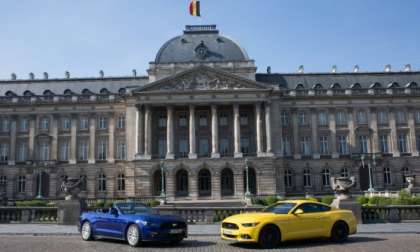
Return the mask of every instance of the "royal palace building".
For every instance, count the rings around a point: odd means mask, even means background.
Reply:
[[[357,182],[356,193],[372,189],[379,191],[396,191],[407,186],[406,176],[420,175],[420,72],[411,70],[409,64],[401,71],[393,71],[388,64],[383,72],[363,72],[356,65],[352,72],[338,72],[335,66],[329,73],[305,73],[302,66],[296,73],[279,74],[270,72],[258,73],[255,63],[237,43],[220,34],[214,25],[186,26],[182,35],[172,38],[162,46],[148,68],[148,76],[138,76],[134,70],[132,76],[108,77],[102,71],[96,78],[74,78],[67,71],[63,78],[50,78],[46,72],[40,79],[31,73],[27,79],[20,79],[13,73],[10,80],[0,80],[0,183],[9,200],[39,197],[53,199],[64,197],[59,185],[67,178],[86,177],[81,194],[87,198],[145,198],[165,194],[169,201],[198,200],[241,200],[247,192],[253,195],[278,195],[331,194],[330,181],[331,176],[354,176]]]

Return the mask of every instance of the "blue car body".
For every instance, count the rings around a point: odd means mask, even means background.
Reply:
[[[141,241],[175,242],[178,242],[187,237],[187,223],[182,217],[170,215],[163,215],[155,214],[150,210],[144,213],[127,214],[115,204],[112,208],[106,209],[99,209],[95,211],[83,212],[80,217],[78,225],[79,232],[81,231],[81,227],[86,220],[91,224],[92,230],[92,235],[96,237],[103,237],[117,239],[126,240],[126,233],[128,228],[131,224],[135,224],[139,227]]]

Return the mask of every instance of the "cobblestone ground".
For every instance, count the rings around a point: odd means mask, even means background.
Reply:
[[[160,244],[147,244],[142,247],[136,248],[132,248],[123,242],[118,241],[104,240],[85,242],[76,236],[0,236],[0,252],[38,252],[58,251],[62,252],[73,251],[81,252],[86,251],[92,252],[101,251],[116,251],[120,252],[129,251],[190,251],[200,252],[215,251],[219,252],[228,251],[260,251],[255,245],[249,245],[222,241],[217,236],[196,236],[189,238],[176,246],[168,246]],[[342,244],[337,244],[326,241],[316,240],[301,242],[293,242],[282,244],[282,246],[274,251],[320,251],[325,252],[332,251],[347,252],[378,251],[383,252],[390,251],[394,252],[403,251],[419,251],[420,245],[420,234],[370,235],[360,235],[351,236],[348,241]]]

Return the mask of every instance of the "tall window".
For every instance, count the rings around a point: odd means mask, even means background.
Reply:
[[[166,128],[167,119],[166,114],[162,113],[160,113],[158,119],[158,127],[161,128]]]
[[[107,129],[108,125],[108,119],[106,117],[102,116],[101,115],[98,119],[98,129]]]
[[[318,125],[322,127],[324,127],[328,126],[328,114],[324,111],[323,111],[318,114]]]
[[[240,139],[241,145],[241,152],[245,155],[249,154],[250,152],[250,142],[249,138],[245,137],[243,137]]]
[[[225,156],[229,154],[230,150],[229,152],[229,140],[225,138],[221,138],[223,139],[220,139],[220,144],[219,149],[221,156]]]
[[[10,122],[8,118],[2,118],[1,121],[1,131],[4,132],[9,132],[10,128]]]
[[[228,126],[228,116],[227,114],[223,112],[224,113],[220,113],[219,118],[219,125],[222,126]]]
[[[105,192],[106,190],[106,178],[105,174],[101,173],[98,178],[98,191],[101,192]]]
[[[69,157],[70,148],[70,144],[68,139],[63,139],[65,140],[61,141],[59,148],[60,148],[60,152],[59,159],[62,161],[68,161]]]
[[[88,129],[89,127],[89,122],[88,118],[80,118],[79,123],[79,129],[84,130]]]
[[[311,185],[311,173],[309,169],[305,169],[303,172],[303,177],[304,187],[310,187]]]
[[[407,143],[407,135],[403,133],[398,135],[398,146],[400,153],[406,153],[408,152]]]
[[[82,161],[84,161],[88,160],[89,146],[89,144],[88,139],[82,139],[79,141],[78,148],[78,159]]]
[[[282,142],[283,152],[284,156],[290,156],[292,155],[291,146],[290,137],[288,136],[283,136],[282,138]]]
[[[50,149],[49,142],[46,140],[44,140],[40,142],[39,157],[39,159],[44,161],[49,160]]]
[[[125,191],[125,175],[123,174],[118,174],[117,179],[117,190],[120,191]]]
[[[180,157],[184,157],[184,158],[188,156],[188,140],[186,139],[180,139],[179,142],[179,155]]]
[[[311,137],[309,136],[303,136],[305,137],[301,137],[300,143],[301,151],[302,155],[309,156],[307,155],[311,155]]]
[[[359,138],[359,149],[360,153],[366,153],[370,152],[368,150],[368,137],[365,135],[360,135]]]
[[[203,113],[200,113],[199,116],[199,126],[202,127],[207,127],[208,125],[208,119],[207,114]]]
[[[321,173],[322,179],[322,185],[325,186],[329,186],[330,184],[330,170],[328,168],[324,168]]]
[[[108,141],[106,137],[100,137],[98,143],[98,149],[97,154],[98,160],[105,160],[107,159],[108,145]]]
[[[71,127],[71,119],[69,118],[63,118],[62,120],[62,124],[61,126],[63,130],[69,130]]]
[[[340,173],[341,177],[349,177],[349,172],[347,168],[345,167],[342,168]]]
[[[27,141],[21,141],[23,142],[19,142],[18,147],[17,157],[17,161],[22,162],[26,161],[27,160],[28,152],[28,145]]]
[[[188,120],[187,119],[187,114],[185,113],[181,113],[179,116],[179,121],[178,125],[181,127],[187,127]]]
[[[383,125],[388,125],[389,122],[388,117],[388,112],[386,111],[378,111],[378,124]]]
[[[22,132],[27,132],[29,128],[29,120],[25,118],[21,118],[23,119],[20,119],[19,124],[19,131]]]
[[[361,111],[357,111],[357,120],[358,124],[367,124],[367,115],[365,111],[359,110]]]
[[[289,115],[288,111],[282,111],[281,114],[281,118],[282,126],[284,127],[288,127],[289,125]]]
[[[125,160],[126,156],[126,145],[124,140],[118,140],[117,143],[117,149],[116,158],[119,160]]]
[[[290,187],[289,188],[293,186],[292,179],[293,181],[292,177],[293,175],[291,170],[287,169],[285,172],[284,182],[286,187]]]
[[[338,111],[336,114],[336,124],[339,126],[343,126],[347,125],[347,116],[345,111]]]
[[[299,122],[299,126],[307,126],[309,123],[306,112],[302,111],[300,113],[299,111],[298,118]]]
[[[248,114],[246,113],[240,113],[240,124],[241,126],[245,126],[248,125]]]
[[[418,151],[420,151],[420,135],[417,135],[416,138],[416,146]]]
[[[40,129],[43,130],[47,130],[49,129],[49,125],[50,121],[48,117],[43,117],[41,120],[40,125]]]
[[[6,185],[7,183],[7,177],[5,175],[1,175],[0,178],[0,184]]]
[[[396,116],[397,125],[398,124],[406,124],[407,122],[406,114],[405,111],[397,111]]]
[[[420,124],[420,111],[415,111],[415,115],[414,113],[415,118],[415,122],[416,124]]]
[[[403,167],[402,170],[402,180],[404,184],[407,183],[406,177],[410,175],[411,175],[410,171],[408,167]]]
[[[379,137],[380,151],[383,153],[389,153],[388,136],[388,135],[384,134],[386,135],[380,135]]]
[[[125,115],[119,115],[117,121],[117,128],[120,129],[124,129],[125,127]]]
[[[18,177],[18,192],[20,193],[24,193],[26,189],[26,177],[23,175],[22,175]]]
[[[320,154],[321,154],[325,155],[329,153],[329,149],[328,136],[320,136]]]
[[[209,152],[209,142],[208,138],[200,138],[199,141],[199,156],[204,157],[204,156],[208,156]]]
[[[165,158],[167,150],[167,145],[166,138],[162,138],[158,140],[158,152],[159,158]]]
[[[340,135],[336,138],[338,138],[338,148],[339,154],[347,154],[349,153],[348,149],[347,136],[345,135]]]
[[[0,162],[6,162],[8,161],[9,149],[9,144],[7,143],[0,143]]]
[[[202,169],[198,174],[198,184],[199,196],[210,196],[211,194],[211,175],[210,171],[206,169]]]
[[[392,184],[391,177],[391,172],[389,167],[385,167],[383,172],[384,178],[384,184],[387,185],[388,185]]]

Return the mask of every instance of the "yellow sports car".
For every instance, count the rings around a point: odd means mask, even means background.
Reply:
[[[352,211],[349,210],[337,209],[325,204],[306,200],[290,200],[286,201],[281,201],[266,208],[262,212],[254,213],[245,213],[231,216],[227,218],[222,222],[221,231],[221,239],[242,242],[258,243],[262,248],[272,248],[277,246],[283,241],[313,238],[330,238],[332,241],[341,242],[345,241],[350,234],[355,234],[357,230],[357,221]]]

